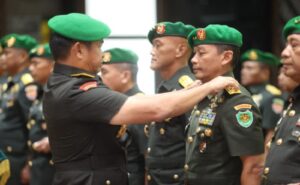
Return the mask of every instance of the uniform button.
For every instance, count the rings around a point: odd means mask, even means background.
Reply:
[[[198,116],[200,115],[200,111],[198,110],[194,113]]]
[[[266,167],[264,170],[264,174],[268,174],[269,172],[269,167]]]
[[[164,135],[165,133],[165,129],[164,128],[160,128],[160,131],[159,131],[161,135]]]
[[[31,125],[33,126],[35,124],[35,120],[31,119],[30,122]]]
[[[189,170],[189,168],[188,164],[185,164],[184,166],[184,170],[187,171]]]
[[[30,131],[31,127],[30,123],[27,123],[26,128],[27,126],[27,130],[28,128]]]
[[[298,137],[298,141],[300,142],[300,137]]]
[[[173,118],[168,118],[163,121],[167,122],[171,122],[169,121]]]
[[[27,142],[28,147],[31,147],[32,143],[31,139],[30,141],[29,139]]]
[[[33,164],[32,161],[28,161],[28,164],[31,168]]]
[[[271,146],[271,141],[269,141],[266,145],[266,146],[269,150]]]
[[[106,180],[106,185],[110,185],[111,183],[111,181],[110,180]]]
[[[193,137],[189,136],[188,138],[188,142],[191,143],[193,142]]]
[[[154,120],[152,123],[151,121],[151,125],[155,125],[155,124]]]
[[[289,112],[289,116],[292,117],[294,116],[296,112],[294,111],[296,110],[290,110]]]
[[[204,132],[203,134],[202,132],[200,135],[201,138],[204,138],[205,136]]]
[[[14,149],[10,146],[7,146],[6,148],[8,152],[12,152],[13,150]]]
[[[147,150],[148,155],[151,151],[151,148],[149,146],[147,149]]]
[[[196,130],[196,133],[198,133],[202,130],[201,129],[199,126]]]
[[[205,129],[204,134],[205,132],[205,136],[210,137],[212,136],[212,130],[208,128],[209,129]]]
[[[51,165],[55,165],[54,164],[53,160],[49,160],[49,164]]]
[[[151,176],[149,175],[147,175],[147,180],[150,181],[151,180]]]
[[[281,145],[283,141],[281,137],[280,140],[279,138],[276,142],[277,145]]]
[[[179,178],[178,174],[174,174],[173,178],[176,180]]]

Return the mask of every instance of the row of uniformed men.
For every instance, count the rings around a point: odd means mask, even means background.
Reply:
[[[248,87],[262,114],[262,122],[258,110],[243,87],[240,91],[229,89],[225,92],[208,97],[189,113],[176,117],[164,120],[164,124],[151,123],[145,127],[136,125],[127,127],[130,136],[121,133],[116,137],[129,137],[128,154],[128,162],[130,184],[141,184],[144,180],[144,171],[145,161],[143,155],[146,147],[146,162],[148,184],[182,184],[184,180],[184,169],[186,173],[186,184],[213,184],[226,182],[236,184],[254,181],[258,174],[246,172],[255,170],[252,166],[261,165],[263,149],[262,128],[266,130],[266,141],[268,141],[283,108],[283,102],[280,96],[281,92],[273,86],[267,84],[271,66],[279,64],[278,60],[271,54],[256,50],[250,50],[241,57],[243,63],[242,78],[242,83]],[[30,69],[35,80],[38,84],[34,83],[26,71],[28,63],[26,53],[30,44],[30,37],[17,35],[9,35],[3,38],[4,56],[6,71],[13,78],[8,78],[2,87],[2,96],[1,100],[3,119],[0,126],[1,136],[1,149],[5,150],[11,162],[13,171],[17,169],[11,176],[19,177],[27,156],[24,142],[28,136],[24,135],[24,121],[29,117],[27,127],[29,131],[28,146],[34,151],[31,156],[32,180],[39,179],[44,181],[35,184],[45,184],[52,181],[44,177],[50,175],[52,170],[50,150],[45,131],[47,127],[42,114],[41,97],[43,88],[51,71],[53,63],[48,45],[35,47],[28,55],[32,58]],[[204,83],[219,75],[232,75],[231,70],[234,63],[238,62],[238,51],[242,44],[242,36],[236,29],[221,25],[210,25],[203,29],[195,29],[191,26],[180,23],[163,22],[158,24],[149,33],[148,37],[153,46],[151,68],[159,73],[163,80],[158,89],[158,94],[188,87],[196,77]],[[130,96],[140,92],[136,84],[137,62],[138,58],[132,51],[117,48],[104,52],[103,59],[103,66],[101,70],[101,75],[105,84],[112,89],[126,94]],[[21,117],[18,121],[14,120],[13,132],[4,120],[9,120],[7,116],[15,112],[12,118]],[[194,76],[187,67],[188,60],[192,52],[190,46],[194,48],[195,55],[192,60]],[[275,183],[287,183],[298,180],[284,177]],[[49,167],[49,173],[40,174],[46,163]],[[267,179],[270,167],[264,169],[264,178]],[[148,149],[146,145],[146,139],[144,133],[149,136]],[[295,117],[296,111],[290,111],[289,116]],[[283,142],[281,137],[276,143],[280,146]],[[17,138],[19,132],[25,138]],[[30,102],[34,102],[32,107],[29,112]],[[23,157],[21,163],[19,156]],[[22,57],[17,59],[12,57]]]

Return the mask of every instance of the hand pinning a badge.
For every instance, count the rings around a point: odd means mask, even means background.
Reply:
[[[216,94],[224,89],[230,88],[231,89],[236,90],[234,91],[239,91],[239,83],[234,78],[230,77],[228,77],[218,76],[211,80],[212,81],[207,82],[211,87],[212,85],[212,90],[211,94]]]

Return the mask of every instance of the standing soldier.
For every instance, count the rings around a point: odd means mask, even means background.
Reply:
[[[152,49],[151,53],[152,57],[150,68],[157,72],[158,72],[163,81],[161,83],[158,87],[157,93],[164,93],[178,90],[188,87],[194,80],[194,76],[187,65],[192,53],[192,50],[187,41],[187,36],[194,28],[193,26],[187,25],[180,22],[162,22],[157,24],[154,28],[149,31],[148,36],[149,41],[152,43]],[[147,175],[148,185],[181,185],[184,181],[184,172],[183,168],[185,159],[185,139],[184,130],[187,123],[190,112],[174,117],[170,117],[157,123],[153,122],[150,124],[149,131],[149,139],[146,158]]]
[[[27,85],[25,89],[27,97],[33,101],[33,105],[31,106],[28,120],[27,127],[29,131],[29,135],[28,142],[30,145],[30,159],[29,163],[30,169],[31,174],[30,185],[51,185],[53,180],[54,170],[53,163],[51,159],[50,147],[48,138],[47,133],[47,125],[44,118],[42,110],[42,102],[43,90],[52,71],[54,63],[48,43],[43,45],[40,45],[34,48],[30,52],[30,57],[31,59],[29,69],[34,80],[38,85],[31,84]]]
[[[55,170],[54,185],[97,185],[101,184],[112,185],[126,185],[128,181],[125,153],[116,137],[121,125],[125,124],[144,123],[152,120],[156,121],[179,115],[187,111],[208,94],[218,92],[228,86],[238,87],[236,80],[229,77],[218,77],[203,85],[194,84],[191,88],[159,95],[145,96],[133,96],[129,97],[109,89],[103,84],[101,78],[96,76],[101,66],[102,56],[101,48],[103,41],[110,33],[109,27],[105,24],[86,15],[78,13],[71,13],[66,15],[59,15],[50,19],[48,24],[53,33],[50,40],[51,51],[55,61],[53,72],[48,81],[45,90],[43,101],[43,107]]]
[[[219,184],[226,185],[259,185],[260,181],[260,172],[263,166],[263,154],[264,150],[263,139],[263,135],[261,127],[261,119],[259,111],[247,90],[241,86],[239,90],[228,88],[223,92],[214,95],[210,95],[197,105],[193,110],[187,132],[187,148],[186,165],[185,165],[187,185],[215,185]],[[238,62],[239,54],[239,50],[242,44],[242,34],[236,29],[223,25],[208,25],[207,27],[198,29],[192,32],[189,36],[189,42],[194,49],[195,54],[192,60],[193,68],[196,78],[200,80],[204,83],[218,76],[233,76],[232,69],[234,65]]]
[[[259,108],[262,115],[262,125],[264,133],[265,139],[265,143],[270,142],[271,138],[274,133],[274,129],[279,118],[283,110],[284,105],[284,101],[281,96],[282,94],[280,90],[274,86],[273,86],[268,83],[270,79],[271,71],[271,67],[276,67],[280,64],[280,60],[272,54],[255,49],[252,49],[245,52],[241,57],[242,66],[241,75],[241,81],[242,85],[246,86],[252,95],[252,98]]]
[[[126,49],[118,48],[113,48],[108,50],[103,53],[103,64],[101,68],[101,74],[103,82],[106,85],[111,89],[125,94],[128,96],[143,94],[139,88],[137,84],[137,76],[138,68],[137,64],[138,60],[138,56],[132,51]],[[119,137],[122,142],[128,142],[127,151],[127,164],[129,179],[129,185],[143,185],[145,182],[145,153],[147,145],[147,138],[144,132],[144,125],[128,125],[127,128],[129,135],[124,135],[122,139],[120,135]]]
[[[289,100],[289,104],[278,123],[275,130],[275,135],[272,140],[266,162],[263,177],[265,185],[283,184],[296,185],[300,184],[300,109],[300,86],[297,86],[292,93]],[[285,47],[281,54],[283,65],[283,70],[286,75],[298,83],[300,83],[300,16],[296,16],[287,22],[283,29],[283,34],[286,41]]]
[[[32,103],[32,101],[26,97],[25,86],[33,81],[32,76],[28,73],[29,57],[29,51],[37,44],[35,39],[27,35],[9,34],[3,38],[4,46],[4,51],[6,67],[6,71],[8,76],[7,82],[2,87],[3,92],[1,105],[2,111],[0,118],[0,149],[2,149],[9,159],[11,166],[11,177],[6,185],[16,185],[25,184],[29,181],[28,168],[26,164],[28,148],[27,145],[28,133],[26,127],[28,117],[29,109]]]

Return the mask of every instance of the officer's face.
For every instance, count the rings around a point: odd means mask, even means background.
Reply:
[[[194,47],[194,55],[191,61],[193,65],[193,71],[197,79],[201,80],[202,82],[206,82],[214,78],[215,77],[220,75],[220,72],[222,67],[221,63],[223,54],[219,52],[216,46],[212,45],[199,45]]]
[[[121,92],[122,87],[123,85],[122,81],[124,76],[122,71],[118,70],[120,69],[115,65],[119,65],[117,64],[104,64],[106,65],[102,65],[101,70],[101,76],[104,84],[110,88],[111,89],[115,91]]]
[[[27,60],[28,56],[27,52],[25,50],[16,48],[5,48],[4,51],[6,67],[7,72],[10,74],[14,74],[18,69],[20,65],[21,64]]]
[[[281,54],[282,58],[283,66],[283,70],[286,75],[290,77],[294,80],[298,82],[300,82],[300,34],[290,34],[287,39],[286,46],[282,52]]]
[[[54,62],[49,59],[37,57],[33,57],[30,64],[29,69],[32,76],[36,82],[42,84],[42,85],[46,83],[51,73],[53,68],[53,64]]]
[[[283,70],[282,67],[278,76],[278,85],[282,90],[287,92],[291,92],[297,87],[299,83],[298,83],[289,77],[285,75]]]
[[[152,58],[151,59],[151,63],[150,68],[153,70],[159,70],[157,71],[167,70],[172,63],[173,63],[175,59],[177,43],[176,42],[177,37],[172,37],[167,36],[163,37],[155,38],[152,43],[152,47],[151,54]]]
[[[259,63],[255,61],[246,61],[244,62],[243,63],[241,73],[241,84],[245,86],[254,85],[262,82],[265,80],[261,80],[261,76],[260,78],[262,72],[261,67]]]

